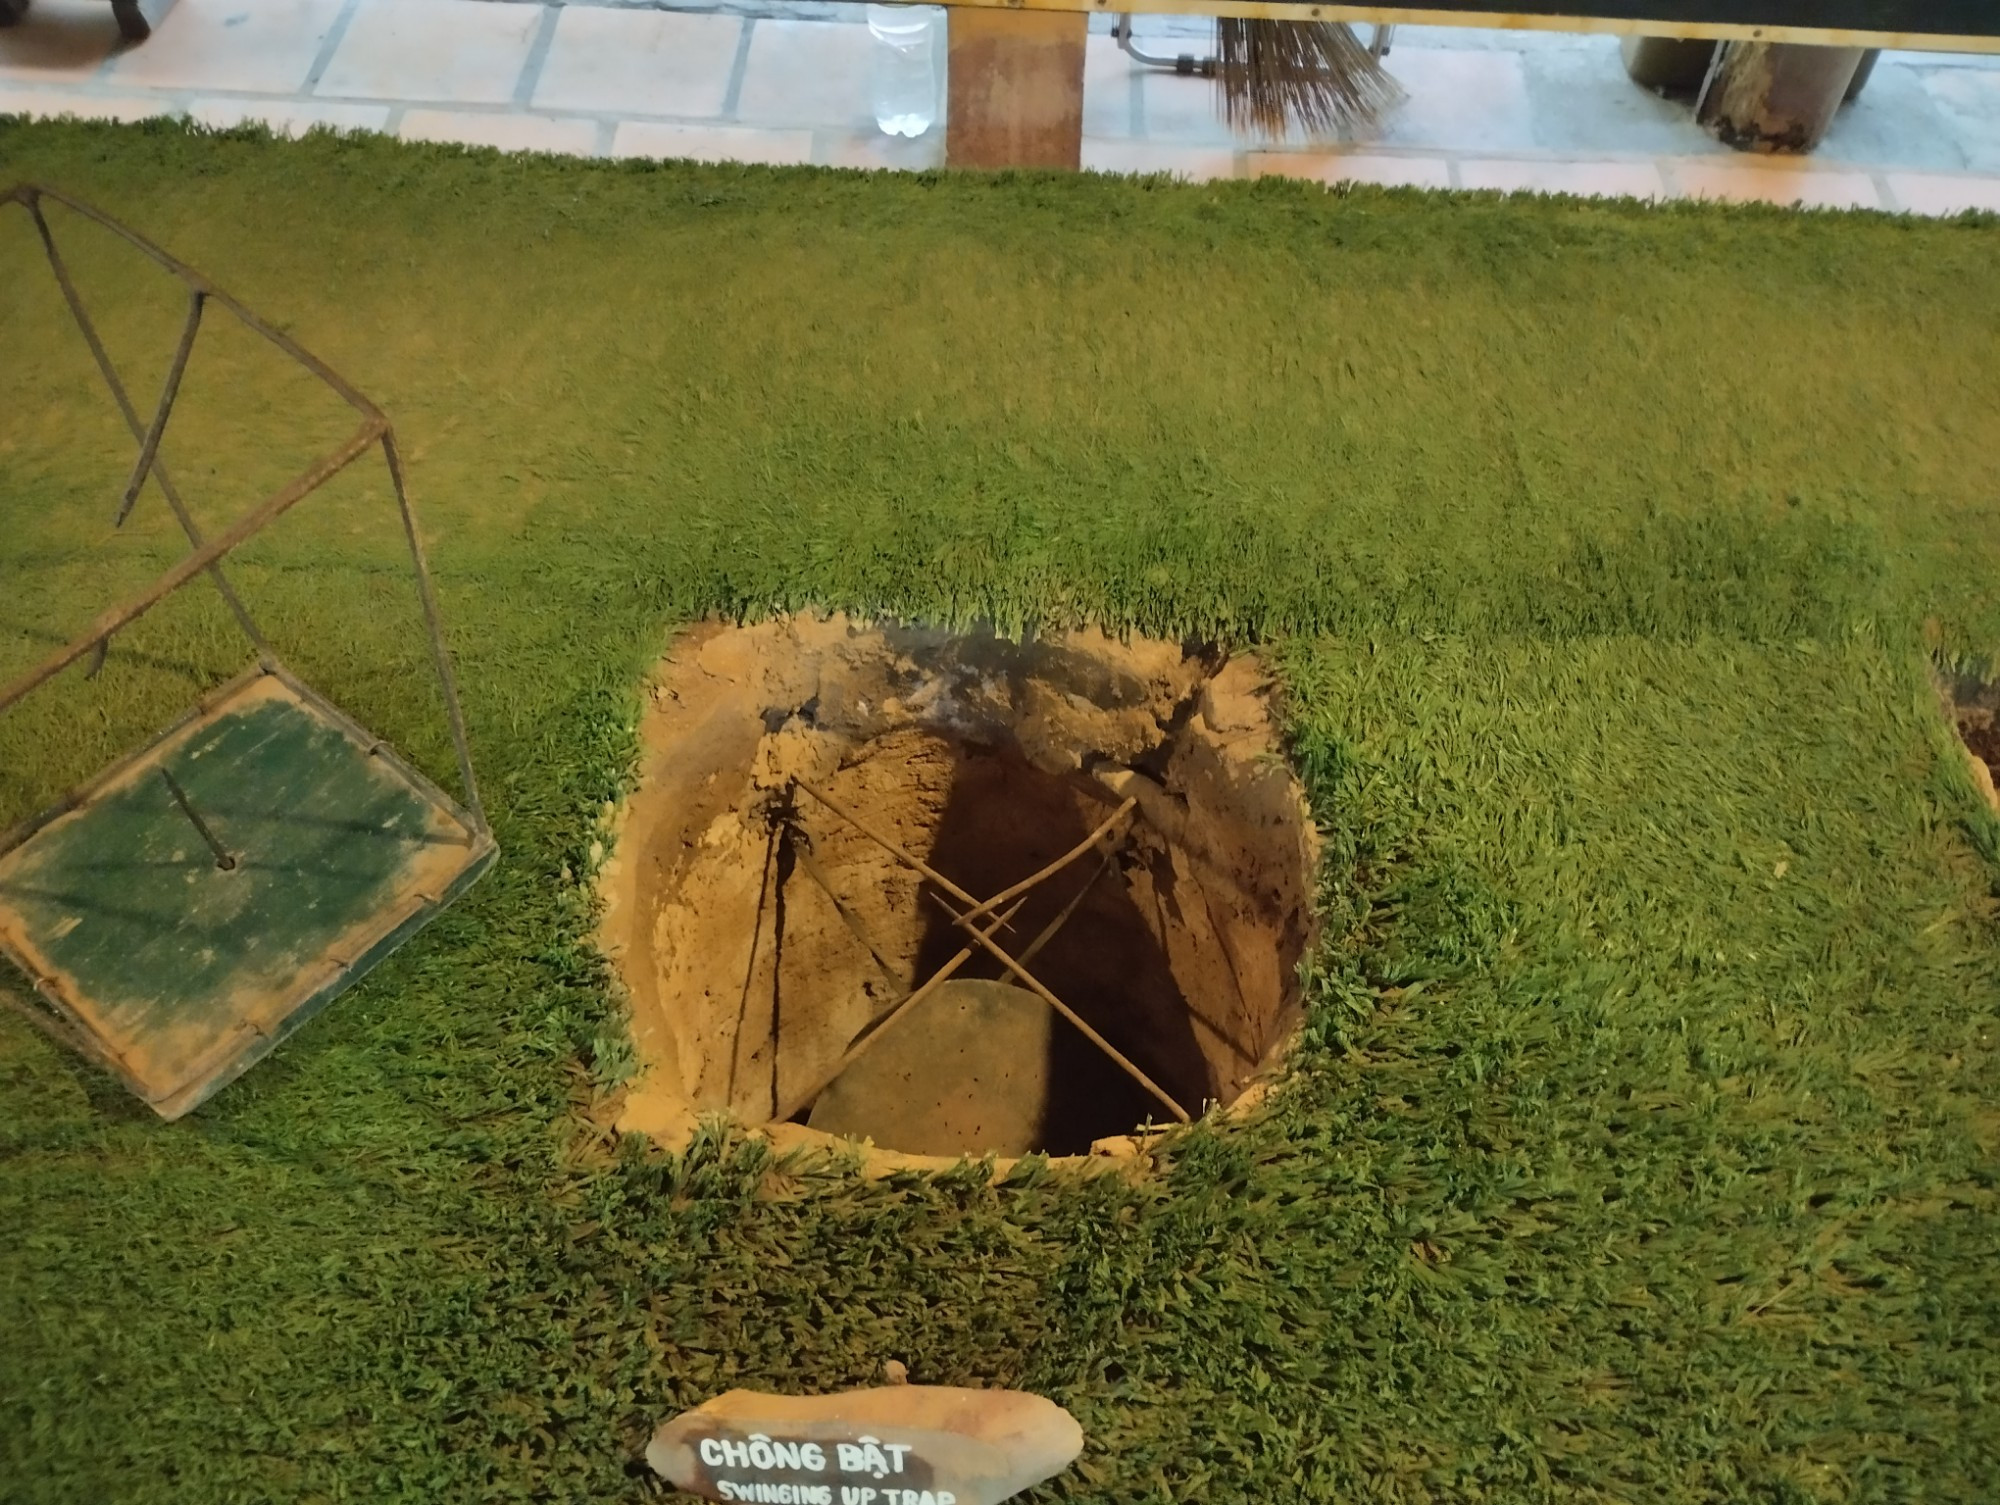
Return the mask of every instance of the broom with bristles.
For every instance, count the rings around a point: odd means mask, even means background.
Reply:
[[[1295,130],[1312,137],[1337,137],[1374,125],[1384,113],[1407,96],[1348,25],[1337,23],[1218,18],[1218,77],[1225,119],[1232,129],[1280,138]]]

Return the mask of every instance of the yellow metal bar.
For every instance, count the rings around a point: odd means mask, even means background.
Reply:
[[[1463,11],[1357,5],[1290,3],[1286,0],[940,0],[944,4],[964,8],[1220,16],[1264,19],[1651,36],[1693,40],[1746,41],[1939,52],[2000,53],[2000,36],[1946,35],[1825,28],[1661,21],[1544,14]]]

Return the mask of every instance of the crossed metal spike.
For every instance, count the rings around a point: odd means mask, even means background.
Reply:
[[[201,274],[93,206],[41,185],[22,183],[0,189],[0,209],[18,203],[29,216],[63,298],[139,452],[114,514],[114,527],[123,527],[149,479],[157,484],[192,551],[141,594],[100,614],[79,636],[0,690],[2,712],[70,665],[89,656],[92,676],[102,667],[111,638],[198,574],[208,575],[262,663],[276,664],[270,647],[222,569],[223,558],[377,444],[381,447],[410,555],[428,643],[458,764],[468,816],[475,831],[490,829],[476,786],[455,680],[443,637],[424,549],[404,483],[394,432],[387,415],[331,368]],[[204,536],[161,457],[162,443],[206,313],[220,307],[327,386],[360,416],[357,430],[343,443],[212,539]],[[144,421],[83,302],[44,209],[50,203],[104,229],[178,280],[188,293],[182,329],[150,422]]]
[[[970,941],[930,977],[874,1023],[850,1045],[837,1064],[807,1091],[798,1094],[775,1115],[780,1122],[794,1116],[886,1033],[887,1027],[954,975],[980,948],[991,955],[1016,979],[1071,1024],[1182,1123],[1191,1121],[1186,1109],[1027,970],[1026,966],[1069,918],[1115,857],[1116,847],[1107,849],[1100,867],[1046,928],[1015,959],[994,940],[1026,901],[1029,892],[1095,848],[1138,807],[1136,799],[1126,799],[1078,845],[1042,869],[985,900],[979,900],[809,782],[798,778],[794,785],[940,891],[932,896]],[[826,891],[842,918],[893,980],[894,974],[813,862],[801,861],[802,868]],[[942,895],[948,895],[966,908],[956,910]]]
[[[29,198],[27,205],[60,291],[134,440],[140,444],[140,455],[120,501],[113,527],[122,529],[148,477],[155,480],[193,549],[202,550],[206,542],[159,457],[160,444],[191,355],[207,297],[205,289],[191,288],[185,322],[151,424],[144,425],[82,301],[39,203]],[[260,654],[269,652],[268,644],[225,575],[219,559],[210,564],[207,571],[248,639]],[[88,673],[93,678],[102,669],[110,641],[109,635],[97,641]]]

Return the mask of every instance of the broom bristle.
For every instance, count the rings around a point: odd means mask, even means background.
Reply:
[[[1348,25],[1337,23],[1218,18],[1218,79],[1227,123],[1234,129],[1281,138],[1295,129],[1312,138],[1338,136],[1374,125],[1387,110],[1405,98],[1404,92]]]

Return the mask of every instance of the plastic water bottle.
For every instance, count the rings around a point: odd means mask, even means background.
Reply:
[[[937,37],[943,23],[944,7],[931,5],[869,4],[867,8],[868,25],[874,39],[873,78],[874,109],[879,129],[892,136],[919,137],[936,122],[939,88],[936,63]]]

